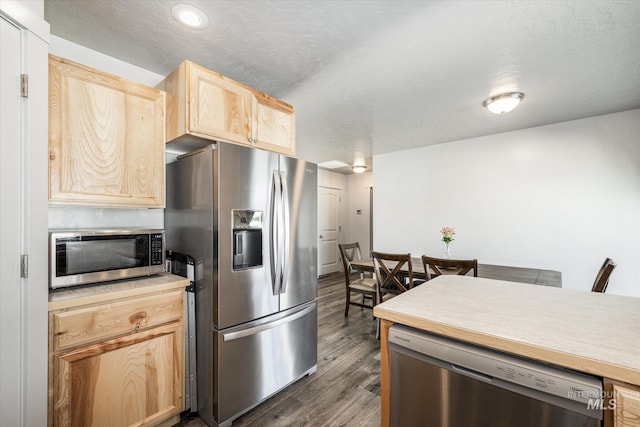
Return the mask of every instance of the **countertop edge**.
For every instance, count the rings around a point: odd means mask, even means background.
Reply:
[[[110,301],[117,299],[135,297],[160,292],[168,291],[174,289],[184,288],[189,285],[188,279],[178,276],[166,273],[160,275],[134,280],[126,280],[115,282],[110,282],[103,285],[98,285],[86,288],[70,289],[49,294],[48,311],[62,310],[67,308]]]
[[[374,310],[374,315],[379,318],[418,329],[506,352],[520,356],[534,359],[590,374],[616,380],[635,385],[640,385],[640,371],[635,369],[556,350],[535,345],[473,330],[450,325],[400,313],[377,306]]]

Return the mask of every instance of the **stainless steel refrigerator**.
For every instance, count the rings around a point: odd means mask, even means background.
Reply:
[[[165,212],[165,236],[168,249],[191,255],[202,270],[201,279],[196,284],[196,309],[198,414],[209,426],[230,425],[234,419],[303,376],[313,373],[317,367],[317,165],[266,151],[225,143],[218,143],[185,156],[167,165],[167,206]]]

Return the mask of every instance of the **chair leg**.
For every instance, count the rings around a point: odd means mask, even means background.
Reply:
[[[346,290],[346,298],[345,313],[345,317],[348,317],[349,308],[350,304],[350,291],[348,287]]]
[[[372,317],[375,321],[375,315],[373,313],[373,306],[374,308],[377,304],[377,296],[375,293],[371,296],[372,300]]]

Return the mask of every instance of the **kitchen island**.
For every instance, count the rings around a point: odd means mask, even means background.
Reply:
[[[390,426],[390,397],[389,328],[394,323],[539,361],[556,365],[603,378],[606,396],[605,411],[605,426],[640,426],[640,299],[636,298],[462,276],[441,276],[376,306],[373,314],[381,319],[381,410],[382,426]]]

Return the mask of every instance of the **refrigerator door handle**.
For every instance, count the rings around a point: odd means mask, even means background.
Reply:
[[[223,335],[223,341],[226,342],[257,334],[259,333],[279,326],[288,323],[305,316],[314,310],[315,306],[311,305],[298,312],[283,318],[271,322],[234,332],[224,333]]]
[[[287,182],[285,172],[281,171],[280,174],[280,179],[282,186],[282,209],[283,223],[282,232],[283,236],[282,273],[282,282],[279,293],[284,294],[286,290],[288,275],[288,263],[290,252],[290,217],[289,202]]]
[[[279,222],[281,202],[281,187],[279,184],[279,172],[274,170],[272,184],[271,210],[269,248],[270,252],[271,281],[274,295],[279,294],[280,288],[280,275],[279,271],[280,263],[278,258],[279,248]]]

